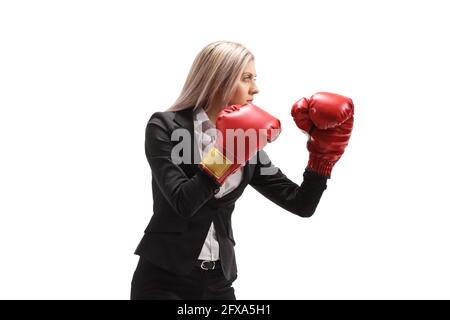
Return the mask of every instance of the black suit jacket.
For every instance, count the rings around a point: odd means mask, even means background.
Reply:
[[[215,181],[198,168],[200,157],[194,133],[193,120],[193,108],[175,112],[157,112],[152,115],[147,125],[145,140],[145,152],[152,171],[153,214],[135,253],[146,258],[154,264],[169,271],[181,275],[188,274],[192,269],[199,255],[210,226],[213,220],[220,249],[219,254],[224,275],[229,280],[237,276],[237,271],[234,248],[235,243],[231,223],[231,215],[234,209],[236,200],[241,196],[245,188],[249,184],[263,195],[281,207],[301,217],[308,217],[313,214],[326,187],[327,178],[306,170],[303,175],[304,179],[300,186],[290,180],[277,168],[273,166],[265,152],[261,151],[244,166],[242,182],[237,188],[220,199],[215,199],[214,194],[221,188]],[[179,155],[191,160],[179,164],[173,163],[171,155],[173,147],[179,145],[180,141],[170,139],[174,130],[184,128],[190,135],[181,137],[190,148],[180,151]]]

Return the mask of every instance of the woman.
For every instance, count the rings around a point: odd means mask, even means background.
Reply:
[[[288,179],[279,169],[272,165],[267,155],[262,149],[266,143],[274,140],[280,128],[278,120],[251,103],[258,89],[255,83],[256,73],[253,54],[239,43],[220,41],[209,44],[196,57],[179,98],[166,112],[157,112],[151,116],[146,128],[145,151],[152,171],[153,215],[135,252],[140,258],[132,280],[131,299],[236,299],[232,285],[237,275],[231,219],[235,201],[239,198],[248,184],[269,199],[283,208],[301,217],[308,217],[313,214],[319,202],[334,164],[341,156],[350,136],[353,119],[353,106],[350,99],[340,96],[321,92],[310,99],[301,99],[294,106],[291,111],[297,126],[311,135],[308,144],[310,159],[303,175],[304,180],[300,186]],[[227,129],[237,133],[237,129],[253,129],[263,133],[253,145],[244,143],[244,158],[237,162],[236,149],[225,143],[218,143]],[[218,155],[231,161],[218,164]]]

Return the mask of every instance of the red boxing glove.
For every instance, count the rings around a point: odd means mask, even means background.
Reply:
[[[199,166],[202,170],[215,179],[218,183],[222,185],[226,178],[243,165],[269,142],[273,141],[277,138],[281,131],[281,125],[279,120],[275,118],[265,111],[252,104],[244,105],[232,105],[225,108],[221,111],[216,120],[217,138],[214,146],[202,160]]]
[[[299,128],[309,135],[309,139],[307,144],[307,148],[310,154],[307,168],[323,176],[330,177],[333,166],[339,160],[348,144],[351,134],[353,126],[354,105],[351,99],[337,94],[324,92],[320,92],[313,95],[310,99],[302,98],[293,105],[291,112],[292,117]]]

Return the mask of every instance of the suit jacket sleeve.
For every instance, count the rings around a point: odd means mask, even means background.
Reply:
[[[152,176],[164,197],[171,205],[178,214],[184,218],[191,218],[214,194],[220,186],[216,181],[200,170],[192,177],[188,178],[180,166],[172,161],[171,155],[173,144],[171,140],[171,130],[168,123],[164,118],[160,112],[156,112],[150,119],[147,125],[145,139],[145,148],[146,156],[152,172]]]
[[[302,217],[309,217],[313,215],[323,193],[326,188],[327,178],[319,175],[306,169],[303,175],[304,180],[300,186],[289,179],[282,173],[280,169],[274,166],[271,162],[266,152],[261,151],[255,156],[257,160],[255,172],[249,184],[260,193],[273,202],[283,208],[293,213]]]

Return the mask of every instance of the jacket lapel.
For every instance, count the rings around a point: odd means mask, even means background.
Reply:
[[[190,148],[191,148],[190,152],[190,156],[191,160],[190,164],[197,169],[197,165],[201,159],[199,154],[197,141],[196,141],[194,132],[193,115],[193,107],[187,109],[175,112],[174,121],[180,126],[174,129],[182,128],[187,129],[189,134],[188,136]]]

